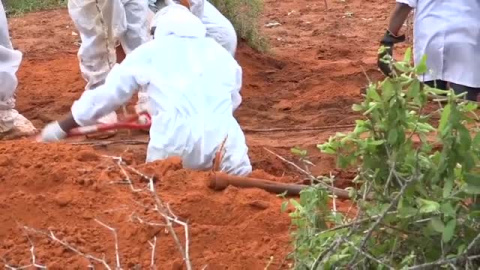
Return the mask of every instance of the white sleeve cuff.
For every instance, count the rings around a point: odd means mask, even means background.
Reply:
[[[402,3],[407,5],[411,7],[411,8],[415,8],[417,4],[417,0],[396,0],[397,3]]]

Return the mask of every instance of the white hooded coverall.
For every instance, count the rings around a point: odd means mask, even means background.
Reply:
[[[90,90],[95,88],[104,83],[106,76],[116,62],[116,56],[115,49],[119,42],[127,54],[150,39],[148,28],[148,4],[147,0],[68,0],[68,7],[69,13],[75,25],[79,32],[82,42],[78,54],[82,74],[87,83],[86,90]]]
[[[128,55],[122,63],[115,66],[109,74],[104,84],[93,91],[87,91],[72,105],[72,114],[76,122],[82,126],[94,124],[96,119],[116,109],[129,100],[138,88],[143,87],[149,95],[149,112],[152,117],[152,125],[150,131],[150,140],[147,152],[147,162],[174,156],[181,156],[185,168],[204,170],[211,168],[215,154],[226,137],[225,152],[221,165],[222,172],[239,175],[247,175],[252,171],[244,135],[232,112],[242,103],[240,93],[242,81],[242,71],[235,59],[214,40],[206,37],[206,30],[202,22],[183,6],[175,4],[162,9],[153,20],[156,27],[154,40],[142,45]]]
[[[9,30],[5,11],[2,2],[0,2],[0,133],[5,132],[11,129],[14,123],[14,120],[18,113],[14,110],[15,104],[15,99],[14,95],[18,84],[18,80],[15,73],[17,72],[22,60],[22,54],[19,50],[14,50],[9,35]]]
[[[207,33],[207,37],[211,37],[215,40],[234,56],[237,48],[237,36],[234,28],[231,22],[223,15],[207,0],[189,0],[191,12],[201,20],[206,27]],[[150,9],[156,13],[160,7],[161,8],[165,6],[164,0],[148,0]],[[174,2],[179,3],[179,0],[173,0]]]

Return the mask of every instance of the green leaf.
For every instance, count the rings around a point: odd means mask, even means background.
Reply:
[[[423,199],[419,198],[417,198],[416,201],[420,208],[420,210],[419,208],[420,213],[431,213],[438,212],[440,208],[440,206],[438,202]]]
[[[414,98],[418,96],[420,92],[420,82],[418,80],[414,80],[414,81],[410,86],[408,91],[407,94],[409,97]]]
[[[448,104],[443,108],[443,110],[439,124],[439,131],[442,132],[445,128],[448,122],[450,116],[451,110],[451,106],[452,105]]]
[[[478,175],[470,173],[465,173],[464,176],[465,181],[469,186],[473,186],[480,187],[480,175]]]
[[[445,226],[443,222],[437,217],[435,217],[431,219],[430,224],[434,230],[440,233],[443,233]]]
[[[443,189],[443,198],[448,198],[450,195],[453,188],[454,183],[454,179],[453,178],[449,178],[445,180],[445,183]]]
[[[472,143],[474,147],[476,146],[480,146],[480,133],[477,133],[474,138],[472,142]]]
[[[471,137],[469,132],[465,126],[461,125],[457,127],[457,128],[459,135],[460,144],[463,150],[464,149],[469,149],[471,145]]]
[[[424,73],[427,72],[428,68],[427,67],[427,57],[425,54],[420,61],[416,66],[415,69],[417,74],[419,75]]]
[[[451,219],[446,225],[442,235],[442,239],[444,243],[448,243],[453,237],[455,232],[456,224],[456,219]]]
[[[396,129],[390,129],[388,133],[388,137],[387,142],[392,145],[396,143],[398,138],[398,133]]]
[[[362,106],[358,104],[353,104],[352,106],[352,110],[356,112],[361,111],[363,110],[363,106]]]
[[[288,201],[284,201],[281,205],[281,212],[286,212],[288,205]]]
[[[405,52],[404,59],[403,61],[406,63],[410,63],[411,61],[412,54],[412,50],[410,46]]]
[[[475,186],[469,185],[467,184],[464,188],[464,192],[468,194],[476,195],[480,195],[480,186]]]
[[[367,144],[377,146],[384,144],[386,142],[383,140],[372,140],[367,142],[369,143]]]
[[[299,205],[301,204],[297,201],[293,199],[289,199],[291,200],[289,201],[291,205],[292,204],[295,208],[296,209],[302,211],[304,209],[302,205]]]
[[[305,156],[309,153],[306,150],[295,147],[293,148],[291,148],[291,152],[296,155],[301,156]]]
[[[455,217],[456,215],[456,213],[454,209],[451,204],[452,203],[446,203],[442,204],[441,208],[441,212],[446,216]]]
[[[367,89],[367,98],[371,99],[378,102],[379,101],[381,101],[381,99],[379,95],[376,90],[376,88],[372,86]]]

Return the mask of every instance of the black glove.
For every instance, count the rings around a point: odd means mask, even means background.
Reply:
[[[406,41],[405,40],[405,35],[397,36],[392,35],[388,29],[385,34],[380,43],[380,45],[386,47],[384,51],[378,55],[377,64],[380,69],[384,75],[388,76],[392,76],[392,71],[389,64],[382,61],[381,59],[387,55],[389,55],[393,58],[393,50],[394,44],[402,42]]]

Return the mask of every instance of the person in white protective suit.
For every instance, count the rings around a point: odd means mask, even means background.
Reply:
[[[38,141],[52,142],[64,139],[71,128],[94,124],[96,119],[114,110],[129,100],[139,87],[145,87],[149,97],[148,111],[152,118],[152,125],[150,129],[150,139],[147,152],[147,162],[177,156],[182,158],[184,167],[192,169],[205,170],[212,167],[215,154],[225,140],[224,148],[225,152],[220,167],[223,172],[238,175],[248,175],[252,169],[249,158],[245,137],[233,114],[241,103],[242,69],[230,54],[211,38],[206,37],[206,29],[199,19],[183,6],[175,4],[164,8],[154,17],[153,27],[156,27],[153,40],[139,47],[126,57],[122,63],[115,66],[107,77],[104,85],[100,86],[94,91],[87,91],[73,104],[70,115],[60,122],[56,121],[46,126],[39,136]]]
[[[10,40],[9,31],[6,15],[2,2],[0,0],[0,139],[10,139],[18,137],[27,136],[34,134],[36,130],[32,123],[28,120],[15,109],[15,93],[18,83],[16,73],[22,61],[22,54],[19,50],[14,50]]]
[[[148,28],[148,4],[147,0],[68,0],[68,11],[80,35],[82,42],[78,54],[82,75],[87,83],[85,89],[87,91],[93,90],[104,83],[107,75],[117,61],[116,53],[116,49],[120,44],[126,54],[130,53],[136,48],[150,39]],[[98,120],[102,123],[112,123],[117,121],[117,116],[115,112],[112,112]],[[146,97],[139,92],[139,102],[145,102]]]
[[[231,22],[224,16],[207,0],[173,0],[173,2],[178,3],[188,2],[192,13],[199,18],[206,27],[207,33],[207,37],[211,37],[215,40],[234,56],[237,48],[237,36],[234,28]],[[163,7],[167,5],[165,2],[170,0],[147,0],[151,11],[155,13]]]

